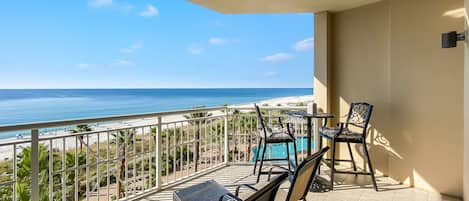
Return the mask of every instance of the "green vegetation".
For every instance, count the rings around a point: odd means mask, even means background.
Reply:
[[[92,131],[92,129],[86,124],[79,124],[81,125],[77,125],[76,128],[71,130],[70,132],[73,133],[79,133]],[[83,144],[85,144],[87,143],[84,143],[84,139],[83,135],[81,135],[79,136],[80,144],[80,150],[84,149],[83,148]]]
[[[40,143],[39,148],[39,163],[40,201],[49,200],[49,191],[53,191],[53,200],[61,200],[63,196],[68,200],[74,201],[75,194],[79,195],[77,200],[83,200],[88,186],[88,196],[96,194],[99,188],[103,189],[110,185],[116,190],[111,193],[114,199],[127,196],[126,190],[141,189],[156,185],[156,159],[154,154],[157,132],[155,127],[151,127],[150,131],[138,132],[134,129],[124,129],[110,133],[109,150],[106,141],[97,142],[86,144],[81,136],[79,140],[85,145],[79,149],[63,150],[54,148],[50,151],[48,143]],[[211,113],[205,112],[197,112],[185,116],[189,125],[181,127],[177,126],[164,128],[161,134],[163,147],[161,176],[170,176],[179,171],[190,169],[190,171],[200,171],[201,165],[209,161],[201,161],[205,153],[205,160],[209,160],[207,152],[211,150],[219,154],[215,156],[220,158],[209,158],[221,162],[223,158],[223,145],[225,125],[223,118],[213,117]],[[257,132],[257,119],[254,112],[247,112],[235,110],[228,120],[228,140],[230,148],[229,160],[242,160],[249,161],[253,156],[251,149]],[[16,185],[17,200],[23,201],[30,200],[31,169],[30,165],[31,157],[31,147],[24,147],[17,155],[17,182],[9,186],[0,186],[0,201],[12,201],[13,185]],[[13,182],[13,160],[0,161],[0,183]],[[70,132],[79,133],[92,131],[87,125],[80,125]],[[49,168],[50,160],[52,160],[54,174],[49,177]],[[283,114],[280,112],[271,112],[273,117]],[[49,181],[52,177],[53,189],[49,189]],[[267,110],[261,110],[266,119],[268,115]],[[78,192],[75,192],[75,182],[78,183]],[[277,119],[272,117],[272,123],[277,123]],[[96,166],[99,157],[101,164]],[[110,161],[105,162],[108,154]],[[181,145],[172,146],[175,142]],[[212,143],[217,146],[209,147]],[[109,163],[109,172],[106,168]]]
[[[295,105],[301,107],[302,106],[306,106],[305,103],[301,102],[299,103],[298,103]]]
[[[205,123],[206,121],[205,117],[209,117],[213,115],[212,114],[207,112],[195,112],[197,113],[192,113],[189,115],[184,115],[185,118],[188,119],[190,124],[196,127],[195,130],[195,170],[197,173],[198,169],[198,161],[200,157],[199,148],[200,150],[200,125]],[[198,107],[194,107],[194,109],[198,109],[206,107],[204,106],[196,106]]]

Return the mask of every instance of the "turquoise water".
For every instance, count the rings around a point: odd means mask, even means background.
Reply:
[[[286,149],[286,145],[284,144],[272,144],[272,158],[286,158],[287,154]],[[307,138],[303,137],[296,139],[297,147],[297,152],[306,151],[307,149]],[[293,160],[294,155],[293,143],[289,143],[290,155],[291,159]],[[257,157],[256,155],[258,147],[253,147],[253,151],[254,155],[252,161],[255,161]],[[270,146],[268,146],[266,152],[266,158],[270,158],[270,150],[271,152]],[[263,150],[263,147],[261,147],[259,155],[260,158]],[[311,145],[311,149],[315,148],[314,147],[314,142],[312,142]]]
[[[313,93],[312,88],[248,88],[240,89],[230,88],[228,89],[38,89],[12,90],[0,89],[0,125],[59,120],[97,117],[113,115],[118,115],[186,109],[196,106],[220,106],[224,104],[239,104],[280,97],[289,96],[309,95]],[[0,139],[10,137],[14,137],[16,133],[0,133]]]

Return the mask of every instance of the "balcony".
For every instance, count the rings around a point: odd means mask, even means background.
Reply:
[[[23,131],[32,135],[22,139],[0,142],[0,148],[3,156],[0,166],[0,200],[172,200],[172,190],[210,179],[214,179],[231,189],[239,183],[254,183],[252,172],[253,154],[257,148],[257,117],[252,108],[216,107],[176,111],[89,119],[71,120],[7,126],[0,127],[0,132]],[[441,200],[441,196],[424,191],[413,189],[382,176],[378,177],[378,184],[382,191],[374,192],[365,178],[352,176],[338,178],[338,190],[325,193],[310,193],[311,200],[373,200]],[[277,123],[279,117],[293,124],[298,143],[298,157],[301,161],[306,155],[306,126],[304,121],[288,117],[284,112],[292,110],[305,110],[305,107],[263,107],[262,111],[270,124]],[[285,154],[282,148],[270,147],[270,154],[277,156]],[[69,130],[77,125],[91,125],[87,129]],[[326,166],[322,171],[328,171]],[[322,176],[327,177],[325,172]]]

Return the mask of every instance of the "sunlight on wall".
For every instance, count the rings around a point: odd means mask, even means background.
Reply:
[[[444,12],[442,16],[447,17],[457,18],[461,18],[466,16],[465,8],[463,7],[464,8],[460,8],[447,11],[445,13]]]
[[[468,9],[464,9],[464,13],[466,17],[466,24],[468,28],[469,26],[469,14],[467,10]]]
[[[372,121],[371,121],[369,125],[369,128],[367,132],[367,137],[368,137],[367,141],[373,146],[378,146],[382,148],[387,151],[390,156],[400,159],[403,159],[403,155],[402,157],[397,151],[392,148],[388,139],[384,136],[382,132],[381,132],[373,126]],[[345,121],[345,117],[349,111],[350,105],[343,97],[340,97],[339,104],[341,121]],[[369,139],[372,138],[374,139]]]
[[[405,178],[402,183],[406,185],[413,186],[418,186],[419,188],[423,188],[429,191],[434,192],[438,192],[438,190],[433,187],[428,181],[424,179],[424,177],[419,174],[414,168],[412,171],[412,175],[409,175],[411,176]]]
[[[424,179],[424,177],[419,174],[415,169],[413,169],[414,185],[420,187],[418,188],[423,188],[430,191],[434,192],[438,192],[428,181]]]
[[[328,100],[327,95],[328,97],[327,90],[327,86],[322,83],[319,79],[315,77],[313,87],[314,85],[314,100],[315,102],[318,106],[318,111],[321,112],[328,112],[327,110]]]

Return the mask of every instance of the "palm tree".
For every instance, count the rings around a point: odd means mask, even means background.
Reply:
[[[206,122],[206,118],[204,117],[208,117],[212,116],[212,113],[204,112],[194,112],[196,113],[192,113],[189,115],[184,115],[185,118],[189,120],[190,121],[188,121],[191,125],[196,127],[195,134],[195,143],[196,141],[195,148],[195,166],[194,168],[196,173],[198,170],[198,161],[200,157],[199,149],[200,145],[200,125],[205,123]],[[205,106],[195,106],[197,107],[192,107],[195,109],[205,108]]]
[[[86,164],[86,157],[85,152],[81,151],[76,154],[73,152],[66,152],[65,164],[69,170],[82,165]],[[79,180],[79,175],[75,175],[75,171],[70,171],[66,173],[66,192],[61,192],[66,194],[67,201],[68,200],[76,201],[74,196],[75,194],[75,185],[74,187],[75,178],[76,176]],[[84,197],[84,192],[78,191],[79,200]],[[77,159],[78,163],[79,164],[75,164],[75,159]]]
[[[123,182],[125,179],[125,174],[126,160],[125,156],[128,149],[130,149],[131,145],[133,145],[133,135],[135,134],[134,130],[120,130],[116,133],[112,133],[111,135],[115,138],[111,141],[111,143],[120,145],[119,146],[119,156],[121,156],[120,165],[120,172],[119,179],[117,179],[119,192],[118,193],[119,197],[124,197],[125,195],[123,184]]]
[[[92,129],[86,124],[79,124],[81,125],[77,125],[76,128],[71,130],[70,132],[73,133],[79,133],[92,131]],[[79,136],[80,144],[80,150],[82,150],[83,144],[85,144],[87,147],[86,143],[84,143],[84,139],[83,135],[81,135]]]
[[[32,151],[31,147],[26,147],[17,157],[18,161],[17,168],[18,168],[16,185],[17,189],[18,200],[30,200],[31,194],[30,190],[31,182],[31,169]],[[48,200],[48,176],[49,151],[46,145],[42,144],[39,144],[38,152],[39,154],[39,184],[40,200],[43,201]]]

